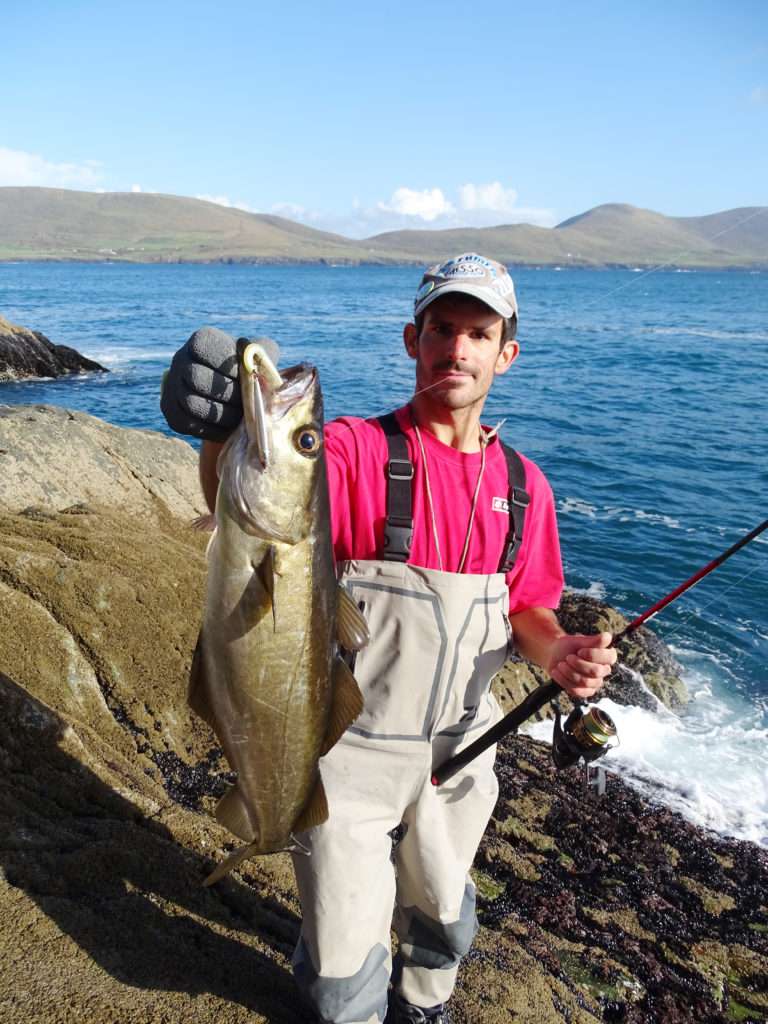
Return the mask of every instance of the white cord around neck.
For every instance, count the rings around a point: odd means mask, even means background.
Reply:
[[[488,434],[480,427],[481,463],[475,487],[463,549],[457,572],[459,574],[463,572],[469,549],[481,484],[485,469],[486,461],[486,449],[489,442],[496,434],[501,424]],[[411,419],[419,446],[425,475],[425,486],[430,513],[433,537],[438,563],[439,570],[444,571],[442,556],[439,542],[434,505],[431,489],[427,457],[420,431],[412,409],[411,410]]]

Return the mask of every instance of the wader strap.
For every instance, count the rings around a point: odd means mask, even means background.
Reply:
[[[413,534],[412,501],[412,481],[414,474],[414,466],[410,460],[407,443],[393,412],[378,419],[386,437],[389,455],[387,466],[387,515],[385,525],[382,559],[392,561],[407,562],[410,552]]]
[[[508,573],[513,567],[522,543],[525,514],[531,498],[525,489],[526,479],[525,469],[522,460],[517,452],[503,442],[500,442],[507,462],[509,482],[509,528],[498,571]]]

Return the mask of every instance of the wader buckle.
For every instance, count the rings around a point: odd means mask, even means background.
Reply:
[[[402,562],[407,562],[412,543],[413,531],[413,524],[411,520],[405,525],[398,525],[388,518],[385,523],[384,538],[384,547],[387,559]]]
[[[388,475],[389,479],[402,480],[411,480],[414,475],[414,466],[409,460],[397,459],[390,459],[388,465]]]

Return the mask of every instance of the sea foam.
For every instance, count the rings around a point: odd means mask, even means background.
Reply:
[[[684,678],[693,699],[679,716],[660,705],[656,712],[620,705],[607,698],[598,703],[615,721],[620,743],[600,762],[608,772],[615,772],[647,798],[675,809],[692,822],[725,835],[768,846],[768,732],[761,711],[748,703],[714,696],[710,681],[697,671],[686,671]],[[551,742],[553,725],[550,720],[533,724],[523,731],[535,738]]]

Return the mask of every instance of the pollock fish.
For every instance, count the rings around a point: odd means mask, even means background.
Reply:
[[[366,621],[346,591],[337,584],[331,539],[328,493],[323,448],[322,399],[317,370],[304,364],[278,372],[264,344],[239,342],[238,347],[244,420],[221,451],[214,531],[208,550],[208,572],[203,622],[193,662],[189,696],[190,707],[211,725],[238,780],[217,803],[216,819],[247,844],[220,864],[205,882],[210,885],[251,855],[303,849],[297,834],[328,819],[328,808],[318,763],[362,710],[362,697],[340,648],[352,653],[368,641]]]

